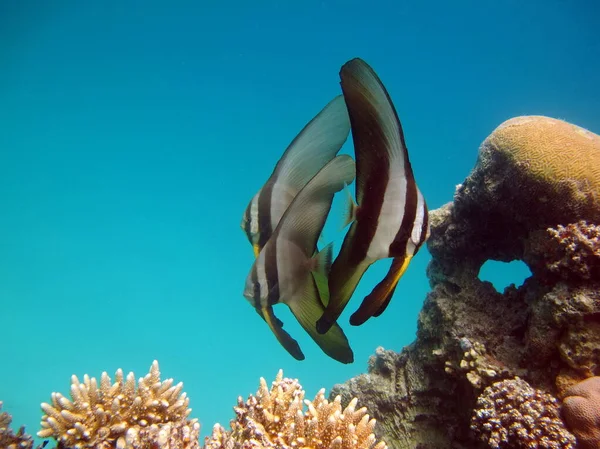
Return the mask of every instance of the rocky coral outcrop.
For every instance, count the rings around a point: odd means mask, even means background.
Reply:
[[[386,439],[389,448],[488,448],[491,443],[478,440],[470,427],[470,421],[483,390],[496,382],[520,377],[536,391],[560,399],[571,385],[600,372],[600,278],[590,274],[599,260],[594,247],[596,226],[600,221],[600,137],[574,125],[544,117],[521,117],[504,122],[483,142],[475,168],[455,193],[454,201],[430,213],[431,235],[427,245],[433,257],[428,267],[431,289],[419,314],[416,340],[399,354],[381,349],[369,360],[368,372],[333,388],[332,395],[342,394],[343,402],[355,397],[372,411],[378,422],[377,435]],[[503,293],[478,278],[480,267],[488,260],[506,261],[523,260],[534,274],[520,287],[510,286]],[[556,447],[549,444],[536,447]]]

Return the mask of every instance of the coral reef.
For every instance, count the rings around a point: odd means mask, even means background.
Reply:
[[[566,423],[576,435],[581,449],[592,449],[600,447],[600,377],[591,377],[569,388],[565,393],[562,410]]]
[[[11,430],[12,417],[6,412],[1,411],[3,404],[0,400],[0,448],[5,449],[32,449],[34,444],[32,437],[25,433],[24,427],[20,427],[16,434]],[[47,442],[44,443],[40,445],[35,449],[41,449],[45,446]]]
[[[230,422],[231,431],[226,431],[219,423],[214,426],[212,436],[205,441],[205,449],[255,449],[270,448],[285,449],[290,448],[321,449],[388,449],[384,442],[377,442],[373,432],[376,421],[370,418],[365,407],[357,409],[357,400],[353,398],[343,410],[339,396],[330,402],[324,396],[324,389],[318,392],[313,401],[304,400],[305,393],[297,380],[283,378],[283,371],[279,372],[269,391],[265,380],[261,378],[260,387],[255,396],[250,396],[245,403],[240,396],[235,410],[236,418]],[[308,408],[304,413],[302,409],[305,402]]]
[[[543,117],[520,117],[503,123],[482,143],[475,168],[455,192],[454,201],[430,213],[431,236],[427,244],[432,257],[427,270],[431,287],[419,316],[416,340],[399,353],[379,348],[369,361],[367,372],[333,388],[331,395],[341,395],[343,405],[355,397],[372,412],[378,423],[375,434],[386,441],[390,449],[419,448],[488,448],[491,442],[481,441],[469,426],[480,395],[491,385],[518,376],[535,390],[561,399],[570,386],[600,372],[600,277],[595,275],[597,225],[600,221],[600,137],[573,125]],[[533,272],[521,287],[509,286],[502,292],[478,278],[480,268],[488,260],[504,261],[523,260]],[[546,442],[556,436],[546,428]]]
[[[535,243],[526,245],[524,258],[535,273],[541,276],[551,276],[560,277],[565,280],[574,282],[600,279],[600,226],[589,224],[584,220],[564,226],[559,225],[555,228],[548,228],[547,233],[553,238],[549,240],[538,231],[529,240]]]
[[[148,374],[139,380],[136,389],[134,373],[129,373],[125,378],[121,369],[117,370],[114,384],[106,372],[102,374],[99,385],[95,378],[85,375],[82,382],[73,374],[71,381],[71,400],[59,393],[52,393],[52,404],[43,403],[42,408],[45,414],[42,418],[42,428],[37,435],[43,438],[53,437],[58,443],[58,448],[81,449],[87,448],[102,449],[116,448],[123,449],[151,449],[157,447],[164,449],[199,449],[198,437],[199,427],[197,420],[187,420],[191,410],[188,406],[189,400],[182,391],[183,383],[173,385],[173,378],[161,381],[158,362],[154,361]]]
[[[535,389],[522,379],[516,377],[515,379],[505,380],[493,384],[485,389],[478,399],[471,423],[471,428],[482,441],[487,442],[491,448],[536,448],[571,449],[575,447],[575,438],[566,428],[559,415],[559,404],[556,398],[548,394]]]

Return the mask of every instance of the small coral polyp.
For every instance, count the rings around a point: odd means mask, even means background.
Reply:
[[[383,441],[377,442],[374,433],[375,419],[370,419],[365,407],[357,409],[357,399],[352,399],[346,408],[342,408],[340,395],[330,402],[324,396],[324,389],[320,390],[313,401],[304,400],[305,393],[298,381],[293,379],[284,378],[281,369],[269,390],[263,377],[256,396],[250,396],[246,402],[240,397],[235,408],[236,418],[230,422],[231,431],[227,431],[219,424],[214,425],[212,436],[206,438],[205,449],[263,449],[292,448],[315,449],[388,449]],[[303,412],[303,404],[307,405],[307,411]]]
[[[71,380],[71,400],[59,393],[52,393],[52,404],[43,403],[42,408],[45,413],[41,423],[42,429],[38,433],[39,438],[55,438],[59,448],[80,449],[92,448],[97,449],[117,448],[122,449],[136,449],[149,448],[156,444],[163,449],[174,448],[198,448],[199,425],[197,420],[187,420],[191,410],[188,406],[189,400],[182,391],[183,383],[173,385],[173,378],[161,381],[158,362],[154,361],[148,374],[140,379],[136,389],[134,373],[129,373],[125,379],[122,369],[117,370],[114,384],[105,371],[102,375],[99,386],[96,378],[85,375],[82,383],[74,374]]]

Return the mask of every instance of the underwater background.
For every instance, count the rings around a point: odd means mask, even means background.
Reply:
[[[340,321],[355,352],[355,363],[344,366],[323,354],[283,305],[274,310],[307,355],[302,363],[291,358],[242,296],[244,281],[253,261],[252,250],[240,228],[242,213],[296,133],[334,96],[340,94],[338,71],[345,61],[360,56],[374,68],[390,93],[403,126],[414,174],[431,210],[445,204],[475,163],[479,145],[503,120],[520,115],[545,115],[565,120],[596,132],[600,131],[600,32],[596,22],[600,8],[594,1],[411,2],[307,1],[301,2],[0,1],[0,398],[17,426],[24,424],[33,435],[39,428],[41,402],[47,402],[54,390],[68,395],[71,375],[98,377],[105,370],[112,378],[117,367],[142,377],[157,358],[163,377],[182,381],[205,436],[215,422],[228,423],[237,397],[255,392],[261,375],[271,382],[280,367],[286,376],[299,378],[309,397],[366,370],[367,360],[378,346],[399,351],[414,339],[417,316],[429,287],[425,272],[429,256],[425,246],[410,265],[385,313],[359,327],[349,326],[348,317],[386,271],[390,261],[380,261],[365,276]],[[523,264],[486,265],[480,275],[501,289],[512,282],[519,284],[529,274]],[[337,197],[323,239],[341,244],[342,195]],[[351,138],[342,151],[352,154]]]

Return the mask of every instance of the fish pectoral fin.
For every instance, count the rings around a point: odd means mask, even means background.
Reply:
[[[350,324],[356,326],[360,325],[366,322],[369,318],[381,315],[388,305],[393,295],[399,280],[406,270],[412,257],[410,256],[394,258],[388,272],[382,281],[378,283],[369,295],[364,298],[360,306],[350,317]]]
[[[347,184],[345,184],[344,189],[346,196],[346,202],[343,211],[342,222],[340,230],[342,230],[355,221],[356,217],[356,211],[358,206],[357,205],[353,198],[349,188]]]
[[[273,313],[272,306],[270,306],[262,309],[259,313],[264,319],[282,346],[297,360],[304,360],[305,356],[299,346],[298,342],[289,335],[283,328],[283,323]]]
[[[323,312],[324,308],[319,297],[319,293],[314,283],[310,280],[306,285],[303,294],[295,300],[288,304],[292,312],[301,325],[322,350],[330,357],[342,363],[348,364],[354,362],[354,355],[347,338],[342,329],[336,324],[325,334],[318,333],[316,329],[316,322]]]
[[[311,272],[314,282],[318,292],[318,295],[323,306],[327,306],[329,299],[328,276],[331,266],[333,254],[333,243],[330,243],[318,253],[313,256],[313,260],[314,266]]]

